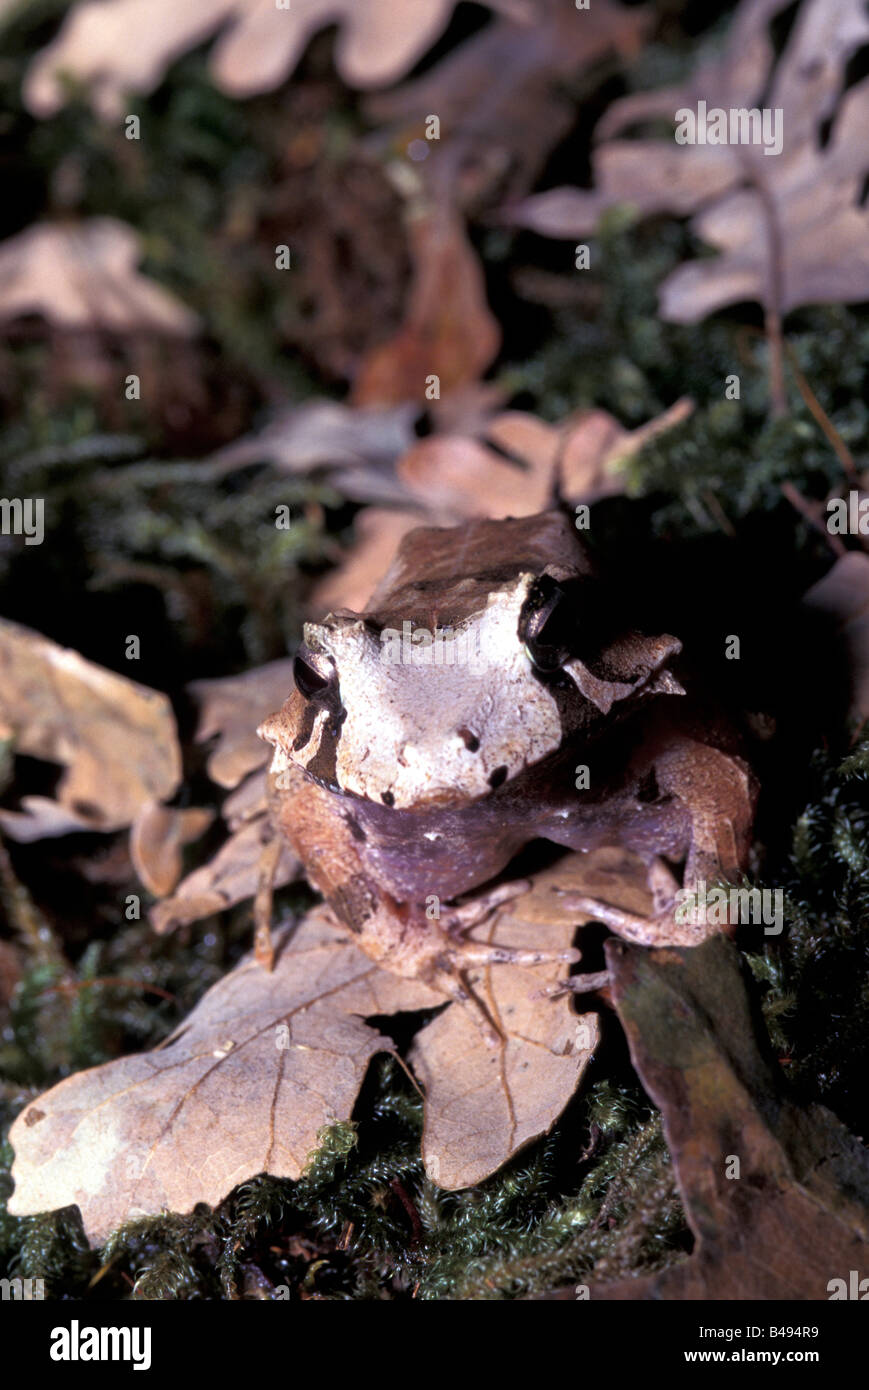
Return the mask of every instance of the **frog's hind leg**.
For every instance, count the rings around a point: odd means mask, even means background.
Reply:
[[[667,940],[669,944],[697,945],[709,931],[692,924],[690,917],[682,924],[676,915],[680,885],[667,863],[658,856],[650,860],[647,881],[652,897],[652,913],[647,916],[626,910],[591,896],[556,888],[562,907],[579,912],[591,919],[602,922],[624,939],[643,945],[657,945]],[[586,986],[583,982],[585,977],[579,976],[564,984],[577,992],[596,986]]]

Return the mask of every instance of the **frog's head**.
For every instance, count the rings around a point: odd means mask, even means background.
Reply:
[[[440,577],[434,572],[379,592],[385,601],[365,615],[340,610],[304,627],[304,642],[294,661],[295,689],[281,710],[263,723],[259,733],[276,747],[272,771],[295,763],[324,786],[401,810],[464,803],[486,796],[559,750],[566,739],[597,739],[602,729],[651,694],[682,692],[666,664],[681,648],[675,637],[607,633],[600,610],[601,598],[587,570],[552,562],[518,570],[502,563],[462,579]],[[414,532],[404,541],[403,558],[415,537],[456,536],[469,528],[452,532]]]

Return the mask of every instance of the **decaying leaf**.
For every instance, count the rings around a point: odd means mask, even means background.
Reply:
[[[177,811],[150,800],[143,806],[131,828],[130,853],[133,865],[140,880],[147,889],[158,897],[169,894],[176,885],[182,870],[182,853],[184,846],[198,839],[210,825],[215,814],[207,808],[191,808]]]
[[[12,1137],[18,1160],[13,1207],[17,1214],[77,1203],[89,1238],[98,1243],[125,1220],[164,1209],[185,1212],[201,1201],[214,1205],[234,1186],[262,1171],[293,1178],[302,1173],[322,1127],[349,1117],[369,1059],[391,1044],[364,1022],[364,1016],[440,1003],[440,995],[385,975],[352,946],[324,910],[317,910],[297,928],[289,950],[286,931],[279,936],[276,969],[269,974],[249,958],[211,989],[183,1025],[157,1050],[122,1059],[71,1077],[30,1105],[16,1121]]]
[[[360,612],[364,610],[369,597],[394,558],[403,537],[423,521],[423,517],[416,512],[371,506],[360,512],[354,523],[354,542],[347,558],[318,584],[312,596],[312,608],[321,613],[344,607]]]
[[[149,919],[155,931],[161,934],[220,912],[254,897],[258,885],[263,852],[273,837],[273,830],[264,809],[261,814],[245,821],[229,837],[210,861],[185,877],[172,895],[161,900],[149,911]],[[283,850],[273,878],[273,886],[278,889],[299,877],[302,871],[301,865],[286,846]]]
[[[197,330],[197,317],[166,290],[138,273],[136,267],[144,252],[135,230],[114,218],[102,217],[76,223],[36,223],[0,244],[0,319],[7,321],[29,314],[38,314],[63,329],[98,328],[113,332],[139,330],[172,335],[191,335]]]
[[[282,704],[292,686],[292,659],[282,659],[240,675],[192,682],[189,688],[200,707],[200,716],[195,739],[203,743],[215,737],[216,744],[208,759],[208,772],[213,781],[225,788],[236,787],[248,773],[267,762],[270,750],[256,734],[257,725],[264,717]]]
[[[869,1154],[864,1146],[822,1105],[797,1106],[790,1097],[767,1043],[759,1044],[738,954],[728,939],[717,935],[697,948],[643,950],[613,939],[606,944],[614,1000],[628,1037],[633,1062],[649,1094],[662,1111],[665,1131],[696,1247],[693,1255],[656,1275],[591,1286],[592,1299],[829,1299],[832,1279],[847,1279],[851,1269],[865,1269],[869,1252]]]
[[[729,41],[721,58],[700,68],[680,87],[634,95],[612,104],[599,126],[593,192],[559,187],[526,200],[509,211],[510,221],[552,236],[581,236],[594,231],[601,213],[614,204],[628,202],[643,216],[667,211],[680,217],[696,213],[693,230],[722,254],[677,268],[661,287],[661,316],[677,322],[694,323],[720,307],[742,300],[756,300],[782,313],[801,305],[825,302],[852,302],[869,297],[869,213],[863,205],[863,182],[869,166],[869,83],[864,81],[842,93],[848,60],[869,38],[869,18],[860,0],[808,0],[800,9],[786,47],[778,63],[768,33],[769,21],[785,7],[784,0],[743,0],[731,27]],[[765,144],[760,129],[753,140],[677,144],[674,140],[610,138],[630,126],[654,119],[676,120],[679,110],[697,111],[702,101],[711,122],[713,111],[734,112],[778,112],[780,144],[771,126]]]
[[[281,6],[270,0],[187,0],[180,6],[173,0],[87,0],[75,7],[55,40],[34,59],[25,82],[25,97],[31,112],[42,117],[54,114],[65,102],[64,76],[89,85],[94,106],[109,120],[123,113],[128,92],[150,92],[157,86],[170,62],[220,31],[210,65],[216,84],[232,95],[242,97],[274,89],[293,71],[315,31],[337,22],[341,26],[335,54],[338,70],[349,85],[365,88],[388,84],[406,73],[437,37],[452,13],[456,0],[405,0],[398,11],[390,0],[293,0]],[[487,0],[491,8],[519,9],[519,0]]]
[[[27,841],[77,830],[113,831],[132,824],[146,804],[171,799],[180,783],[181,758],[174,716],[167,696],[100,667],[19,624],[0,619],[0,720],[11,728],[17,752],[63,765],[66,769],[57,788],[55,800],[35,796],[22,798],[23,812],[0,811],[0,826],[14,839]]]
[[[424,133],[429,113],[438,113],[441,139],[432,143],[421,172],[437,170],[442,159],[453,160],[459,149],[461,169],[459,184],[462,206],[486,202],[497,188],[501,196],[517,198],[532,185],[552,148],[567,134],[576,117],[576,104],[566,85],[614,52],[628,58],[634,55],[650,25],[648,9],[599,0],[583,11],[561,0],[539,0],[531,17],[521,14],[499,18],[450,52],[430,70],[393,91],[379,92],[367,100],[368,110],[378,124],[391,123],[387,136],[392,144],[404,144]]]
[[[282,704],[292,686],[292,659],[278,660],[239,676],[192,682],[189,689],[201,707],[196,739],[200,742],[216,739],[207,764],[209,775],[219,786],[237,789],[225,801],[221,812],[232,833],[211,861],[188,874],[172,895],[154,906],[149,915],[154,929],[161,933],[222,911],[255,895],[262,853],[274,834],[267,813],[264,767],[270,756],[269,746],[256,736],[257,723]],[[274,876],[273,887],[281,887],[299,877],[300,866],[288,847],[283,849]]]
[[[691,414],[692,403],[684,397],[654,420],[636,430],[626,431],[612,415],[602,410],[582,411],[556,427],[524,412],[506,411],[489,422],[482,440],[438,434],[419,441],[401,461],[397,471],[413,497],[431,513],[454,523],[475,516],[499,517],[532,515],[552,504],[556,483],[568,503],[591,502],[623,491],[624,483],[618,467],[653,437],[670,429]]]
[[[176,1032],[154,1051],[111,1062],[68,1078],[26,1107],[9,1134],[16,1156],[10,1211],[19,1216],[68,1204],[79,1205],[89,1239],[99,1242],[126,1219],[167,1209],[186,1213],[198,1202],[216,1204],[238,1183],[261,1172],[295,1178],[303,1172],[323,1126],[349,1118],[369,1060],[392,1043],[364,1021],[371,1016],[427,1008],[446,1002],[438,990],[380,971],[357,948],[324,906],[311,911],[295,929],[278,932],[276,967],[270,974],[248,958],[210,990]],[[413,1063],[426,1082],[425,1162],[431,1176],[445,1187],[461,1187],[480,1180],[553,1124],[572,1094],[598,1038],[596,1017],[574,1014],[569,999],[531,999],[528,994],[558,977],[563,968],[556,963],[527,970],[494,967],[476,982],[506,1035],[500,1048],[487,1050],[461,1007],[451,1003],[417,1038]],[[573,918],[559,911],[553,895],[557,869],[538,879],[530,899],[514,900],[484,932],[484,939],[512,943],[529,936],[561,948],[573,938]],[[586,868],[573,863],[571,887]]]
[[[415,273],[405,321],[394,338],[371,351],[363,362],[354,383],[353,401],[360,405],[395,405],[409,400],[423,404],[434,377],[441,395],[474,383],[493,362],[501,342],[500,327],[487,305],[482,268],[469,242],[460,216],[445,202],[413,217],[408,228]]]
[[[329,401],[318,401],[280,413],[260,432],[237,441],[212,457],[213,466],[231,471],[258,462],[268,462],[279,472],[292,474],[322,471],[344,496],[354,501],[371,502],[380,499],[396,500],[395,461],[410,448],[415,439],[413,428],[417,407],[408,403],[392,408],[355,408]]]
[[[469,1186],[488,1176],[524,1145],[550,1129],[577,1086],[600,1039],[599,1020],[594,1013],[575,1014],[566,999],[547,1000],[534,997],[542,984],[561,978],[563,967],[488,967],[473,985],[507,1040],[495,1054],[480,1045],[479,1031],[465,1010],[452,1006],[419,1032],[409,1060],[426,1093],[423,1155],[430,1178],[447,1189]],[[509,905],[492,926],[472,933],[473,938],[521,948],[532,941],[542,949],[559,950],[571,944],[579,914],[563,910],[554,889],[596,892],[598,855],[575,855],[536,877],[532,891]]]

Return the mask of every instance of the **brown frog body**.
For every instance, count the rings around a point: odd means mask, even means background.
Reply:
[[[472,522],[450,529],[422,528],[409,534],[363,615],[339,612],[307,626],[295,667],[296,690],[259,731],[275,748],[269,779],[273,818],[340,919],[356,934],[359,946],[383,967],[426,980],[479,1009],[464,978],[468,969],[497,962],[536,963],[552,955],[479,945],[460,934],[523,886],[501,882],[459,907],[454,900],[495,880],[525,845],[540,838],[579,852],[614,844],[640,855],[649,866],[656,914],[644,920],[586,900],[576,900],[622,934],[645,944],[693,944],[713,929],[676,919],[672,899],[677,886],[664,861],[685,864],[684,885],[740,875],[748,850],[757,788],[735,731],[690,685],[676,636],[627,631],[615,623],[587,552],[569,518],[554,510],[532,518]],[[579,953],[566,951],[557,958],[575,962]]]

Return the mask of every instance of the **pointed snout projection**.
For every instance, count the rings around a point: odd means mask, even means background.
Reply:
[[[618,639],[606,652],[607,664],[616,676],[613,680],[603,679],[593,674],[582,661],[576,658],[564,663],[563,670],[573,681],[580,693],[594,705],[603,716],[607,716],[615,703],[640,695],[646,696],[664,694],[685,695],[685,689],[665,664],[682,650],[682,642],[669,634],[653,637],[632,633]]]

